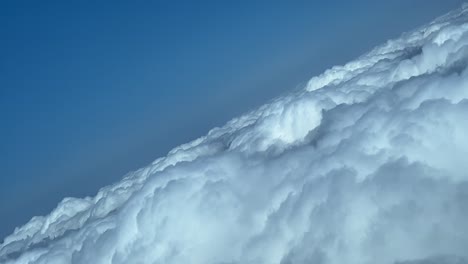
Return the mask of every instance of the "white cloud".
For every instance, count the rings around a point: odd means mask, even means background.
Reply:
[[[101,189],[94,198],[66,198],[47,216],[35,217],[27,224],[19,228],[0,245],[0,263],[306,263],[340,264],[345,263],[467,263],[468,227],[468,121],[468,7],[452,12],[417,30],[390,41],[344,66],[337,66],[310,80],[304,90],[276,100],[210,131],[206,136],[176,148],[150,165],[128,175],[118,183]]]

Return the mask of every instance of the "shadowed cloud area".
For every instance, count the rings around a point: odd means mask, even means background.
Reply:
[[[365,37],[369,32],[345,32],[346,25],[328,21],[330,28],[341,28],[342,39],[323,49],[326,28],[310,30],[310,43],[304,38],[304,46],[290,47],[286,37],[296,35],[285,28],[274,29],[287,34],[252,51],[252,64],[234,60],[236,52],[247,51],[249,37],[283,14],[294,10],[300,18],[310,12],[306,8],[286,9],[281,4],[270,7],[266,21],[238,6],[215,6],[215,10],[229,10],[236,20],[249,20],[254,28],[241,33],[248,42],[236,41],[231,54],[223,54],[214,43],[206,41],[216,32],[229,40],[235,33],[224,35],[229,24],[212,26],[211,20],[196,12],[201,7],[184,5],[177,13],[185,19],[192,16],[200,25],[177,24],[167,31],[167,26],[151,28],[142,9],[131,17],[170,39],[162,38],[159,44],[170,46],[174,54],[150,53],[142,36],[135,33],[133,57],[119,61],[126,39],[114,39],[115,35],[95,34],[115,44],[93,52],[83,52],[64,67],[62,59],[28,74],[30,79],[7,83],[2,93],[13,101],[1,105],[6,109],[15,109],[15,118],[24,118],[24,130],[11,127],[4,132],[24,136],[25,143],[9,142],[6,147],[19,153],[6,153],[18,159],[31,141],[43,147],[44,156],[34,160],[18,160],[3,168],[12,178],[2,177],[2,225],[9,226],[8,214],[12,214],[15,224],[32,212],[43,212],[57,197],[73,196],[85,198],[65,198],[49,213],[39,213],[26,224],[19,227],[0,244],[0,264],[35,263],[307,263],[339,264],[344,263],[467,264],[468,227],[466,221],[468,214],[468,124],[465,117],[468,112],[468,6],[464,5],[414,30],[387,41],[347,64],[331,66],[385,36]],[[352,13],[364,15],[369,5],[359,2],[341,6],[339,12],[328,6],[322,6],[324,14],[316,23],[327,21],[326,12],[337,14],[345,21]],[[76,27],[62,29],[72,33],[69,39],[58,39],[86,47],[97,43],[82,43],[79,32],[85,36],[95,23],[73,19]],[[53,61],[56,56],[71,56],[72,50],[63,51],[52,45],[46,52],[7,57],[9,63],[32,56]],[[212,65],[222,69],[214,71],[210,88],[197,86],[196,79],[206,73],[191,70],[192,65]],[[118,180],[110,174],[146,161],[147,153],[160,158]],[[400,12],[422,8],[423,0],[404,5],[396,1],[381,10]],[[172,39],[178,28],[211,27],[214,31],[201,37],[198,31]],[[57,88],[56,94],[42,94],[41,89],[30,91],[25,88],[31,80]],[[49,11],[55,15],[28,25],[38,27],[66,19],[68,14]],[[55,129],[65,138],[54,139],[55,144],[66,142],[65,147],[55,146],[37,136]],[[237,114],[270,97],[276,97],[268,103],[219,125],[226,116]],[[208,126],[215,126],[205,135],[163,153],[177,142],[201,134]],[[73,133],[86,137],[87,133],[96,133],[105,143],[72,138]],[[95,90],[76,91],[64,88],[91,85],[84,76],[93,76]],[[217,55],[207,58],[192,52],[204,44]],[[286,94],[287,85],[316,74],[302,86]],[[122,6],[112,7],[123,30],[134,25],[117,15]],[[82,63],[91,59],[105,68],[85,71]],[[146,117],[128,109],[141,106],[155,115]],[[286,24],[309,27],[305,20],[286,20]],[[307,53],[307,49],[338,52],[334,54]],[[101,19],[98,26],[111,22],[110,16],[89,18]],[[52,79],[46,73],[52,69],[64,74]],[[284,44],[294,53],[274,52]],[[23,21],[19,15],[7,19],[12,23]],[[45,169],[28,171],[42,161]],[[115,183],[103,187],[94,195],[95,189],[114,179]],[[230,64],[218,56],[233,56]],[[159,60],[175,64],[160,65],[151,61]],[[73,121],[60,130],[65,118]],[[244,66],[250,74],[233,69]],[[128,90],[132,87],[147,87],[147,94],[137,88]],[[167,76],[167,82],[157,83],[162,76]],[[24,12],[12,6],[10,12]],[[113,82],[101,76],[111,74]],[[103,171],[107,173],[100,178],[95,174]],[[164,18],[165,10],[162,5],[159,10]],[[280,56],[273,60],[260,57]],[[103,69],[114,64],[111,72]],[[115,102],[129,103],[116,107]],[[84,70],[79,75],[73,68]],[[69,110],[78,105],[87,107]],[[142,58],[149,63],[141,66]],[[357,19],[363,25],[369,21]],[[29,172],[31,176],[17,176]]]

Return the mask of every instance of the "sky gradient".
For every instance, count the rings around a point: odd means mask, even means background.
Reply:
[[[210,128],[221,125],[230,119],[291,89],[331,66],[347,62],[378,44],[424,23],[460,5],[462,1],[451,0],[443,1],[359,1],[296,2],[282,1],[267,4],[261,1],[246,1],[242,3],[213,2],[193,3],[178,1],[99,2],[83,1],[68,3],[61,1],[33,2],[15,1],[0,5],[0,117],[2,121],[0,132],[0,215],[10,215],[1,219],[0,234],[2,238],[35,215],[47,214],[63,197],[93,195],[101,187],[119,179],[126,173],[145,165],[180,144],[205,134]]]

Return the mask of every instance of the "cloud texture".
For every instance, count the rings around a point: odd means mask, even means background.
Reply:
[[[206,136],[172,150],[168,155],[137,171],[130,173],[119,182],[101,189],[95,197],[65,198],[48,216],[38,216],[6,238],[0,246],[0,263],[58,263],[166,263],[256,263],[374,264],[379,263],[424,264],[468,264],[468,7],[463,7],[395,40],[391,40],[344,66],[337,66],[310,80],[304,89],[276,100],[210,131]]]

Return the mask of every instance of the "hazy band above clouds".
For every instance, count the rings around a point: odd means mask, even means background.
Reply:
[[[172,150],[166,157],[158,159],[148,166],[128,175],[119,182],[101,189],[95,197],[66,198],[48,216],[38,216],[6,238],[0,246],[0,263],[168,263],[283,263],[347,264],[410,263],[468,264],[468,7],[462,7],[396,40],[392,40],[344,66],[337,66],[310,80],[303,90],[277,99],[218,128],[212,129],[206,136]]]

